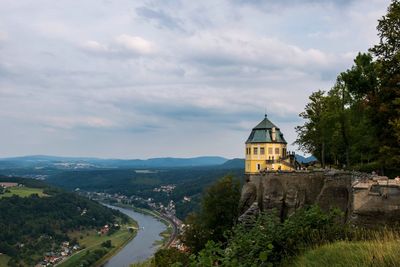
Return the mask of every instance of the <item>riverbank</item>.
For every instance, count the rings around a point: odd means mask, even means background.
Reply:
[[[111,235],[104,234],[100,235],[94,230],[83,232],[78,232],[70,233],[71,238],[76,238],[84,249],[81,250],[75,253],[71,256],[58,264],[59,267],[73,267],[83,265],[84,267],[86,263],[91,262],[90,266],[100,266],[106,262],[116,254],[136,236],[138,227],[136,222],[132,219],[128,224],[121,225],[121,228]],[[111,242],[111,247],[107,248],[105,242],[109,241]]]
[[[164,231],[160,233],[160,235],[163,239],[164,240],[154,242],[154,245],[160,245],[162,249],[163,248],[169,247],[169,245],[173,242],[177,235],[178,229],[177,231],[178,226],[169,218],[165,216],[159,212],[158,211],[141,208],[136,207],[132,205],[125,204],[119,203],[112,203],[112,205],[123,208],[131,209],[135,211],[140,213],[149,215],[154,217],[161,221],[162,223],[166,225],[167,229]]]
[[[135,238],[131,241],[120,251],[103,265],[106,267],[112,267],[116,266],[121,267],[127,267],[134,263],[141,262],[151,258],[160,247],[157,242],[161,241],[161,236],[160,234],[166,230],[166,223],[163,221],[153,213],[149,211],[137,210],[135,211],[132,206],[122,205],[114,205],[109,205],[103,203],[105,206],[116,209],[130,217],[135,219],[138,222],[139,228],[138,232]]]

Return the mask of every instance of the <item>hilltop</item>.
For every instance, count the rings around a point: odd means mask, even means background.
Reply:
[[[106,159],[86,157],[63,157],[40,155],[34,155],[32,156],[25,156],[0,159],[0,169],[19,168],[45,168],[68,169],[87,169],[110,168],[149,168],[172,167],[209,166],[224,164],[228,159],[216,156],[206,156],[187,158],[183,158],[165,157],[145,159]]]

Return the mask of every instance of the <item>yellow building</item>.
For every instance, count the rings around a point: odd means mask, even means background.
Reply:
[[[273,124],[266,116],[257,126],[253,128],[251,133],[246,142],[245,170],[246,174],[254,174],[266,171],[291,171],[295,169],[295,165],[294,154],[287,153],[287,143],[278,127]]]

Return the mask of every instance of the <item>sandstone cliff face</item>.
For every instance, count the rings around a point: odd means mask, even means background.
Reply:
[[[346,221],[350,221],[356,224],[365,225],[373,225],[376,223],[394,223],[399,219],[400,211],[400,182],[392,185],[391,189],[385,191],[386,185],[380,185],[373,182],[362,188],[356,188],[355,185],[361,181],[372,181],[373,179],[366,174],[357,174],[348,172],[328,171],[317,171],[311,172],[300,171],[296,172],[279,173],[275,172],[248,176],[247,181],[242,190],[240,208],[242,216],[238,219],[243,222],[249,221],[251,216],[255,215],[261,211],[269,211],[276,210],[279,214],[282,220],[289,216],[298,209],[307,205],[318,204],[323,210],[328,210],[332,207],[336,207],[344,212]],[[383,195],[382,192],[389,192]],[[380,189],[375,189],[377,185]],[[379,192],[374,194],[374,190]],[[374,218],[377,214],[379,218]]]

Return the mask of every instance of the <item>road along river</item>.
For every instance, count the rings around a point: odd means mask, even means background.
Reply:
[[[107,207],[118,210],[135,220],[139,224],[139,229],[135,237],[103,265],[106,267],[128,267],[130,264],[143,261],[149,258],[155,253],[159,246],[154,244],[157,241],[162,240],[160,233],[166,230],[166,225],[153,216],[137,212],[130,209],[104,204]]]

